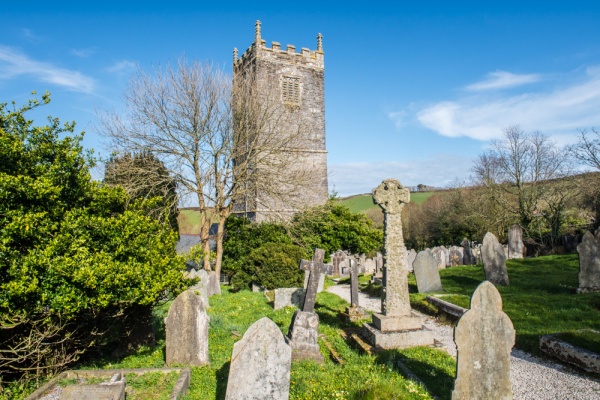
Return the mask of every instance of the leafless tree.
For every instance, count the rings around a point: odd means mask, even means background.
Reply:
[[[304,147],[312,134],[296,115],[296,110],[281,103],[278,82],[261,81],[250,75],[233,83],[230,76],[211,64],[179,60],[177,67],[156,68],[147,73],[140,69],[132,78],[124,97],[125,105],[123,112],[103,112],[99,116],[101,132],[108,138],[111,149],[119,154],[126,153],[150,152],[160,159],[179,184],[180,196],[193,195],[198,203],[201,216],[200,233],[204,255],[204,268],[210,270],[209,228],[214,221],[218,221],[216,271],[220,272],[225,220],[231,213],[235,204],[252,197],[252,193],[261,192],[271,199],[271,204],[294,198],[293,194],[301,188],[308,179],[309,171],[293,154],[295,150]]]
[[[499,209],[510,215],[525,228],[534,226],[534,222],[545,218],[551,226],[552,233],[556,234],[560,225],[560,215],[566,200],[575,193],[571,180],[565,178],[572,172],[567,152],[559,147],[544,134],[538,131],[526,133],[517,124],[504,129],[502,139],[493,141],[489,150],[478,157],[473,168],[476,183],[487,189],[488,201],[497,205]]]
[[[569,149],[574,158],[583,164],[600,171],[600,132],[594,128],[591,129],[591,134],[584,130],[580,130],[579,140],[577,144],[570,146]]]

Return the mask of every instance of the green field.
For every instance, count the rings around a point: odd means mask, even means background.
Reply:
[[[362,194],[360,195],[356,195],[341,199],[340,198],[341,203],[347,206],[354,213],[363,213],[369,210],[378,206],[373,203],[372,196],[371,194]],[[424,202],[434,194],[434,192],[415,192],[410,194],[410,198],[411,202],[421,205]]]

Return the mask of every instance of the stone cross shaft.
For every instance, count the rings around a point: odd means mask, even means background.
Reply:
[[[327,268],[323,262],[325,250],[320,249],[315,249],[312,261],[301,260],[300,267],[301,270],[309,271],[309,279],[306,291],[304,303],[302,311],[309,312],[314,312],[314,308],[320,277],[325,272]]]
[[[383,254],[384,262],[382,303],[382,314],[388,316],[406,316],[411,314],[409,297],[407,273],[407,255],[403,239],[401,213],[403,206],[410,201],[410,194],[408,189],[404,188],[397,179],[386,179],[372,192],[374,202],[380,206],[384,213],[384,250]]]
[[[358,284],[358,263],[351,256],[348,260],[349,264],[350,275],[351,287],[351,307],[359,307]]]

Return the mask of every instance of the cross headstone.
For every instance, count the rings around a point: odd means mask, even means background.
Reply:
[[[517,224],[515,224],[510,227],[508,234],[508,259],[519,259],[523,258],[523,250],[524,246],[523,241],[523,230],[521,226]]]
[[[383,257],[381,253],[377,251],[375,261],[376,262],[375,267],[375,275],[378,276],[379,276],[383,268]]]
[[[372,313],[372,324],[363,324],[363,334],[372,345],[379,348],[403,348],[424,345],[422,346],[433,345],[433,336],[432,332],[424,328],[421,319],[412,313],[409,298],[407,260],[407,252],[403,241],[401,214],[403,206],[410,201],[410,193],[397,179],[386,179],[373,192],[373,201],[383,209],[384,215],[384,258],[382,298],[382,314]]]
[[[504,249],[495,236],[491,232],[487,232],[484,237],[481,249],[486,279],[496,285],[500,285],[509,286],[509,279],[506,264],[506,258]]]
[[[422,251],[418,253],[413,265],[418,291],[420,293],[425,293],[439,291],[443,290],[440,278],[437,260],[427,251]]]
[[[457,372],[454,390],[452,394],[452,400],[491,399],[513,399],[510,377],[510,353],[515,341],[515,331],[512,323],[508,316],[502,311],[502,300],[498,291],[491,282],[484,281],[474,292],[471,301],[471,308],[460,319],[455,329],[455,342],[457,346]]]
[[[289,399],[291,360],[291,348],[286,344],[283,336],[278,326],[266,316],[250,326],[241,340],[234,344],[231,359],[225,400],[239,400],[264,399],[285,400]]]
[[[360,319],[364,317],[365,313],[363,308],[359,304],[358,278],[359,272],[359,268],[358,264],[355,259],[350,258],[349,260],[350,268],[350,289],[351,306],[346,308],[346,316],[347,320],[351,321],[355,321]]]
[[[172,304],[165,319],[166,331],[166,365],[179,364],[192,365],[197,366],[209,364],[208,339],[208,330],[210,318],[207,314],[204,303],[200,296],[196,295],[193,290],[188,289],[179,295]]]
[[[577,293],[588,292],[595,292],[600,291],[600,243],[590,231],[586,231],[581,242],[577,247],[577,250],[579,254],[579,263],[578,286]]]
[[[389,179],[383,181],[378,187],[373,190],[373,201],[382,208],[384,215],[384,268],[382,302],[382,314],[388,316],[405,316],[410,315],[411,311],[409,297],[406,264],[406,250],[403,239],[401,213],[403,208],[410,200],[409,190],[405,188],[396,179]]]
[[[312,261],[301,260],[300,269],[307,271],[310,273],[303,306],[301,311],[310,312],[314,312],[314,307],[321,277],[326,271],[326,267],[323,262],[324,256],[324,250],[320,249],[315,249]]]

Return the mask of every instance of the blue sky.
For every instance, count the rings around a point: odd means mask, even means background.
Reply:
[[[366,2],[302,1],[281,7],[286,2],[185,2],[177,0],[124,2],[5,2],[0,12],[0,102],[24,103],[33,91],[51,91],[53,102],[34,115],[40,125],[47,115],[77,122],[77,131],[86,130],[84,145],[106,155],[94,127],[96,110],[122,107],[121,96],[136,65],[145,69],[175,61],[184,54],[189,60],[212,61],[230,73],[234,46],[242,53],[253,41],[255,20],[262,20],[262,37],[269,47],[272,41],[315,49],[317,32],[324,35],[326,120],[330,191],[344,195],[369,192],[383,180],[392,176],[408,186],[423,184],[443,186],[469,177],[473,159],[507,126],[519,123],[524,130],[542,130],[562,145],[576,141],[577,130],[600,126],[600,3],[592,1],[446,1],[374,1]]]

